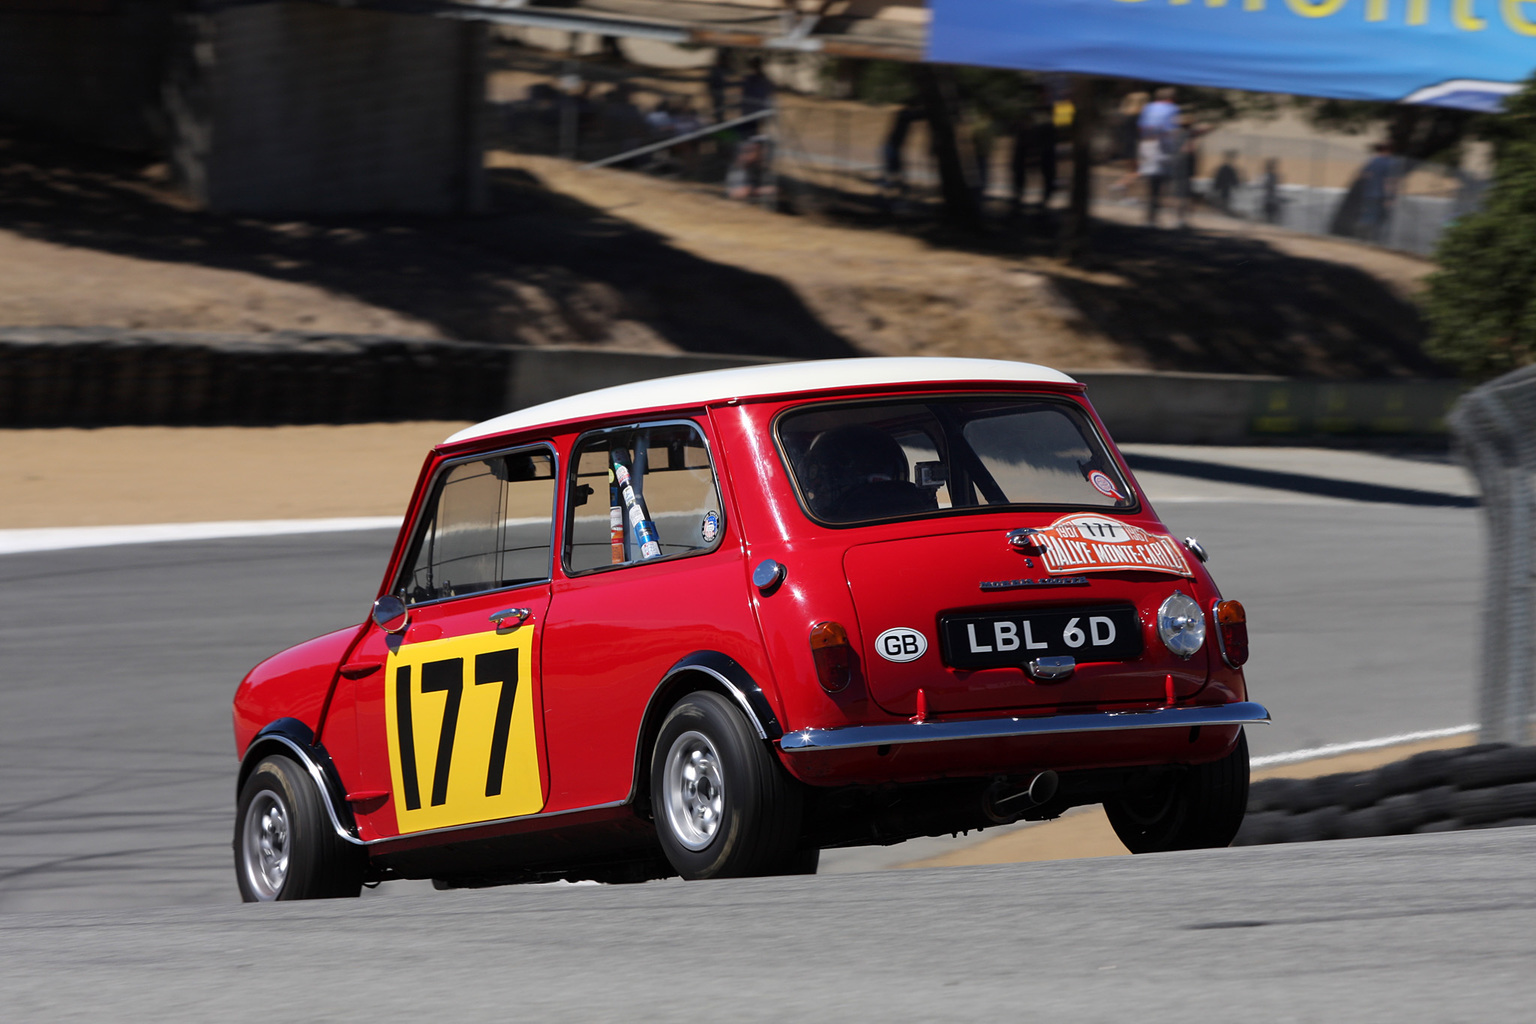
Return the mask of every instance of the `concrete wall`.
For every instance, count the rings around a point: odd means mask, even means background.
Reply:
[[[72,141],[132,151],[152,152],[160,145],[165,123],[160,102],[163,72],[173,39],[172,22],[176,0],[9,0],[0,6],[0,116],[27,128]]]
[[[1072,375],[1088,387],[1088,396],[1118,442],[1241,444],[1286,439],[1343,436],[1425,437],[1446,435],[1445,416],[1466,386],[1454,379],[1414,380],[1321,381],[1261,376],[1179,373],[1139,373],[1080,371]]]
[[[466,22],[304,3],[263,3],[227,8],[187,19],[188,37],[171,72],[168,93],[174,127],[173,163],[195,198],[214,210],[249,213],[456,212],[480,208],[484,192],[481,127],[485,74],[485,26]]]

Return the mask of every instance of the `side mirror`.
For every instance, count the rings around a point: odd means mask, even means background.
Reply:
[[[383,595],[374,602],[371,617],[375,624],[386,633],[396,634],[404,632],[409,624],[409,612],[401,599],[393,595]]]

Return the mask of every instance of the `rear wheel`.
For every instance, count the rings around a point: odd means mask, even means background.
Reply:
[[[712,692],[695,692],[678,701],[664,720],[654,749],[651,770],[651,798],[658,837],[666,857],[679,874],[688,879],[814,872],[815,855],[797,849],[802,803],[799,790],[741,714],[728,700]]]
[[[1117,836],[1133,854],[1229,846],[1242,823],[1246,809],[1249,783],[1249,757],[1245,734],[1240,732],[1236,748],[1222,760],[1189,768],[1182,774],[1148,778],[1103,805]]]
[[[244,901],[253,902],[358,896],[366,867],[361,852],[335,835],[322,802],[323,798],[308,772],[290,757],[274,756],[262,759],[245,783],[238,800],[234,845],[237,880]]]

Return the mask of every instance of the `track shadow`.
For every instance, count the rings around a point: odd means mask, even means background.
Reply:
[[[1159,473],[1365,502],[1430,507],[1479,507],[1479,498],[1440,492],[1336,479],[1305,474],[1240,467],[1202,461],[1141,454],[1124,453],[1126,460],[1133,470]]]
[[[1120,343],[1142,350],[1156,368],[1217,372],[1267,373],[1311,377],[1446,376],[1448,372],[1423,352],[1424,326],[1416,307],[1372,275],[1351,265],[1288,254],[1257,238],[1129,226],[1098,221],[1089,268],[1119,279],[1115,284],[1097,282],[1093,275],[1057,277],[1056,285],[1091,323]]]
[[[1355,378],[1452,375],[1422,351],[1425,327],[1416,306],[1370,273],[1345,263],[1288,254],[1260,238],[1093,221],[1089,253],[1075,269],[1058,264],[1060,211],[1031,208],[1011,216],[994,203],[983,231],[962,231],[945,225],[934,202],[920,196],[907,200],[904,215],[895,215],[875,196],[832,192],[786,175],[786,192],[819,215],[843,224],[916,236],[934,247],[998,255],[1041,257],[1029,269],[1046,274],[1086,322],[1156,369],[1201,372],[1257,373],[1320,378]]]
[[[545,189],[527,173],[491,171],[489,214],[462,217],[388,216],[272,219],[215,215],[189,209],[146,175],[142,160],[85,148],[36,141],[0,131],[0,227],[32,238],[145,259],[241,271],[325,289],[426,321],[449,337],[502,343],[575,344],[625,340],[625,330],[690,351],[815,358],[857,354],[849,343],[822,323],[784,283],[771,277],[704,260],[621,218]]]

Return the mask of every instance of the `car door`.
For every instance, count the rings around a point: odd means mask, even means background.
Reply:
[[[540,640],[549,604],[553,514],[556,490],[555,453],[540,445],[450,462],[440,469],[392,593],[403,601],[408,615],[387,632],[374,623],[342,672],[357,678],[356,715],[358,762],[364,776],[351,800],[367,835],[378,837],[498,820],[541,811],[548,791],[540,708]]]
[[[740,535],[725,514],[711,450],[699,422],[674,419],[592,431],[577,439],[569,464],[565,529],[562,534],[563,578],[557,578],[545,647],[545,721],[551,762],[559,767],[552,784],[551,808],[557,810],[607,804],[628,798],[633,783],[642,718],[667,670],[687,654],[714,650],[756,667],[761,648],[748,600]]]

